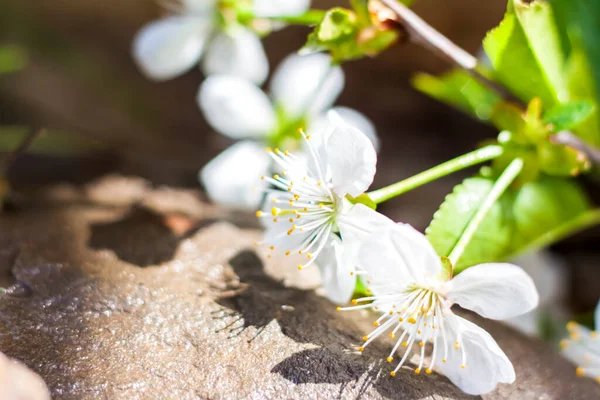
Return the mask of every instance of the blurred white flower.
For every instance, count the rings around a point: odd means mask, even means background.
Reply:
[[[570,339],[561,341],[561,349],[566,357],[578,366],[576,372],[578,376],[585,376],[593,378],[600,384],[600,336],[597,331],[600,331],[600,301],[596,308],[594,317],[595,319],[595,330],[591,331],[587,328],[574,322],[568,322],[567,327],[570,334]]]
[[[218,0],[175,0],[171,15],[145,25],[137,34],[133,43],[133,56],[140,70],[150,79],[162,81],[174,78],[186,72],[196,65],[204,55],[202,68],[205,75],[220,74],[230,74],[247,79],[261,85],[268,76],[269,66],[260,38],[250,29],[236,22],[223,24],[223,17],[226,13],[228,5]],[[306,0],[285,0],[285,7],[278,1],[255,0],[254,15],[258,17],[270,17],[302,14],[309,8],[310,2]]]
[[[394,224],[388,218],[361,204],[352,204],[345,196],[355,197],[364,193],[373,181],[376,169],[376,153],[372,143],[360,130],[344,122],[334,111],[329,111],[329,124],[324,131],[316,132],[316,136],[304,135],[308,149],[308,160],[285,151],[267,149],[268,153],[282,169],[272,177],[265,176],[261,178],[277,188],[271,191],[272,210],[257,211],[257,216],[265,218],[267,227],[263,243],[269,245],[271,250],[287,254],[297,253],[306,257],[306,263],[297,266],[301,270],[316,261],[321,270],[322,282],[328,297],[334,302],[343,303],[350,299],[356,284],[356,276],[350,272],[354,271],[354,251],[365,235],[385,224]]]
[[[327,124],[326,114],[343,89],[344,77],[341,67],[332,65],[330,57],[322,53],[308,56],[292,55],[286,58],[274,73],[270,88],[272,100],[257,86],[241,78],[229,75],[214,75],[205,80],[200,88],[197,99],[204,116],[214,129],[225,136],[243,141],[229,148],[207,164],[200,172],[200,178],[211,199],[216,202],[234,208],[254,210],[259,206],[262,196],[260,187],[256,188],[256,179],[247,179],[252,173],[254,177],[271,174],[271,159],[256,142],[262,142],[266,146],[296,145],[299,141],[298,129],[305,129],[310,132],[322,131]],[[336,112],[347,122],[362,130],[376,142],[375,130],[371,122],[359,112],[343,107],[333,107]]]
[[[489,392],[500,382],[512,383],[516,376],[511,363],[495,341],[485,330],[453,313],[451,308],[454,303],[490,319],[507,319],[531,310],[538,305],[538,295],[532,279],[520,268],[511,264],[481,264],[467,269],[453,278],[451,266],[443,263],[425,236],[408,225],[397,224],[374,232],[363,241],[358,255],[363,280],[372,296],[354,300],[355,306],[337,309],[344,310],[371,308],[382,313],[375,323],[376,329],[364,338],[360,351],[383,333],[388,331],[391,338],[399,337],[386,361],[392,362],[400,345],[405,348],[403,356],[391,375],[394,376],[406,361],[414,344],[420,346],[420,362],[414,373],[420,374],[425,360],[425,346],[429,341],[432,345],[432,358],[424,373],[430,374],[435,367],[462,390],[473,395]]]

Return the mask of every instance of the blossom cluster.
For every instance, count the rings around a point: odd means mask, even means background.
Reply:
[[[283,27],[283,17],[298,16],[308,11],[310,0],[165,0],[170,15],[143,27],[134,41],[133,55],[142,72],[151,79],[161,81],[181,75],[202,61],[202,70],[207,77],[198,90],[197,102],[211,128],[236,142],[201,169],[199,178],[212,201],[235,209],[254,210],[265,228],[263,244],[270,255],[278,254],[298,269],[319,268],[325,295],[343,311],[367,309],[378,315],[372,331],[364,336],[358,351],[363,352],[375,340],[386,335],[395,342],[386,360],[395,366],[389,375],[394,376],[414,363],[414,374],[440,372],[466,393],[481,394],[493,390],[498,383],[512,383],[516,374],[510,361],[493,338],[485,330],[454,312],[454,304],[488,319],[508,320],[537,308],[539,297],[534,282],[522,268],[509,263],[486,263],[459,270],[450,259],[438,255],[427,237],[409,225],[396,222],[376,211],[376,205],[367,192],[375,178],[379,141],[373,123],[358,111],[335,104],[344,87],[345,77],[341,68],[328,54],[289,55],[273,73],[267,93],[261,87],[269,75],[269,64],[260,40],[261,33]],[[572,339],[563,343],[567,356],[581,364],[578,374],[600,377],[598,349],[595,334],[576,324],[571,324]],[[409,357],[414,349],[418,360]]]

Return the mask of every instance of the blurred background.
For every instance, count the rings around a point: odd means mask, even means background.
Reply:
[[[15,147],[14,133],[31,127],[44,128],[56,134],[36,144],[39,150],[56,147],[52,154],[28,154],[18,160],[10,170],[9,178],[15,188],[29,188],[56,182],[83,183],[108,173],[140,176],[155,184],[199,188],[197,173],[203,165],[231,144],[230,140],[212,131],[203,119],[194,99],[203,77],[197,69],[179,78],[162,83],[148,81],[137,70],[130,55],[131,43],[138,28],[161,15],[161,8],[153,0],[56,0],[49,2],[34,0],[3,0],[0,4],[0,45],[16,45],[25,67],[13,73],[0,75],[0,152]],[[359,109],[374,122],[382,142],[376,188],[392,183],[473,149],[476,144],[497,134],[496,130],[477,121],[412,89],[408,79],[419,70],[437,74],[448,68],[448,64],[414,45],[397,45],[375,59],[366,59],[342,65],[346,75],[346,87],[337,104]],[[427,21],[467,51],[477,55],[484,34],[501,20],[506,4],[504,0],[455,0],[451,2],[435,0],[418,0],[413,9]],[[591,310],[597,302],[600,283],[596,271],[600,253],[597,249],[598,230],[591,230],[552,248],[551,263],[558,263],[561,303],[571,310],[579,313]],[[422,230],[426,227],[436,209],[453,187],[473,171],[467,171],[433,183],[386,203],[380,210],[396,220],[410,223]],[[291,27],[268,36],[264,42],[273,69],[287,55],[303,45],[309,30],[302,27]],[[313,0],[313,8],[324,8],[346,4],[341,0]]]

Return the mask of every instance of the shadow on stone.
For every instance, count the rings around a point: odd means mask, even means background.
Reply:
[[[157,265],[172,260],[181,238],[174,234],[164,222],[164,218],[141,208],[135,208],[122,219],[114,222],[90,225],[91,234],[88,246],[96,250],[112,250],[123,261],[142,267]]]

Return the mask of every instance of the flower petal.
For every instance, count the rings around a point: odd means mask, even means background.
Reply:
[[[211,13],[215,12],[216,0],[180,0],[184,6],[185,12],[190,14],[197,15],[207,16]]]
[[[203,52],[205,43],[212,27],[210,21],[205,18],[173,16],[152,22],[142,28],[135,37],[132,51],[134,59],[144,75],[153,80],[160,81],[171,79],[188,71],[198,62]]]
[[[442,348],[437,348],[436,364],[441,372],[449,378],[455,385],[468,394],[475,395],[483,394],[492,391],[498,383],[512,383],[515,379],[515,373],[511,362],[488,332],[474,324],[462,318],[456,316],[452,316],[444,321],[450,322],[444,325],[448,336],[449,348],[446,362],[441,362],[445,355]],[[455,350],[454,343],[458,340],[461,348]],[[443,345],[443,341],[439,338],[435,345]],[[463,359],[463,350],[467,359]],[[466,368],[461,367],[464,361]]]
[[[350,299],[354,290],[356,283],[356,274],[352,275],[341,269],[344,256],[344,252],[348,249],[342,245],[342,241],[335,235],[331,235],[331,243],[325,246],[320,253],[316,262],[320,268],[321,274],[322,284],[325,290],[327,297],[333,302],[339,304],[347,303]]]
[[[261,42],[258,36],[247,28],[241,27],[237,27],[226,33],[220,33],[210,43],[203,61],[203,71],[206,76],[217,74],[228,74],[244,78],[261,86],[268,76],[269,68],[268,60]]]
[[[344,122],[334,111],[328,113],[332,129],[326,138],[327,163],[330,169],[334,192],[341,196],[348,194],[355,197],[365,192],[373,181],[376,171],[377,155],[372,143],[366,135],[355,127]]]
[[[197,98],[198,103],[206,119],[213,128],[224,135],[236,139],[245,137],[262,138],[275,129],[276,125],[276,118],[275,113],[267,96],[255,85],[242,78],[225,75],[215,75],[206,79],[201,86]]]
[[[375,231],[365,238],[358,252],[358,259],[361,268],[368,273],[371,284],[370,288],[376,294],[397,294],[413,283],[426,285],[429,279],[435,277],[442,269],[441,261],[424,235],[407,224],[396,224]]]
[[[302,56],[296,54],[288,56],[280,65],[275,72],[271,84],[271,93],[276,102],[283,107],[286,117],[293,120],[298,119],[315,117],[330,108],[342,91],[344,84],[344,75],[342,69],[338,66],[332,66],[330,56],[321,53]]]
[[[520,267],[506,263],[490,263],[470,267],[452,279],[447,282],[447,298],[451,301],[458,304],[462,307],[476,312],[484,317],[492,319],[507,319],[533,310],[538,305],[539,296],[532,279]]]
[[[260,176],[268,173],[271,161],[263,147],[251,141],[241,141],[228,148],[207,164],[200,172],[200,180],[205,187],[210,198],[215,202],[228,207],[247,210],[256,210],[263,197]]]
[[[310,0],[253,0],[254,10],[254,15],[257,17],[293,16],[302,14],[308,10],[310,6]]]
[[[371,141],[378,154],[380,150],[380,141],[377,135],[375,127],[371,120],[361,113],[360,112],[350,108],[341,106],[331,108],[331,111],[335,112],[348,124],[354,126],[364,133]],[[312,122],[311,122],[308,130],[313,138],[314,137],[325,132],[329,119],[326,113],[321,115]]]

